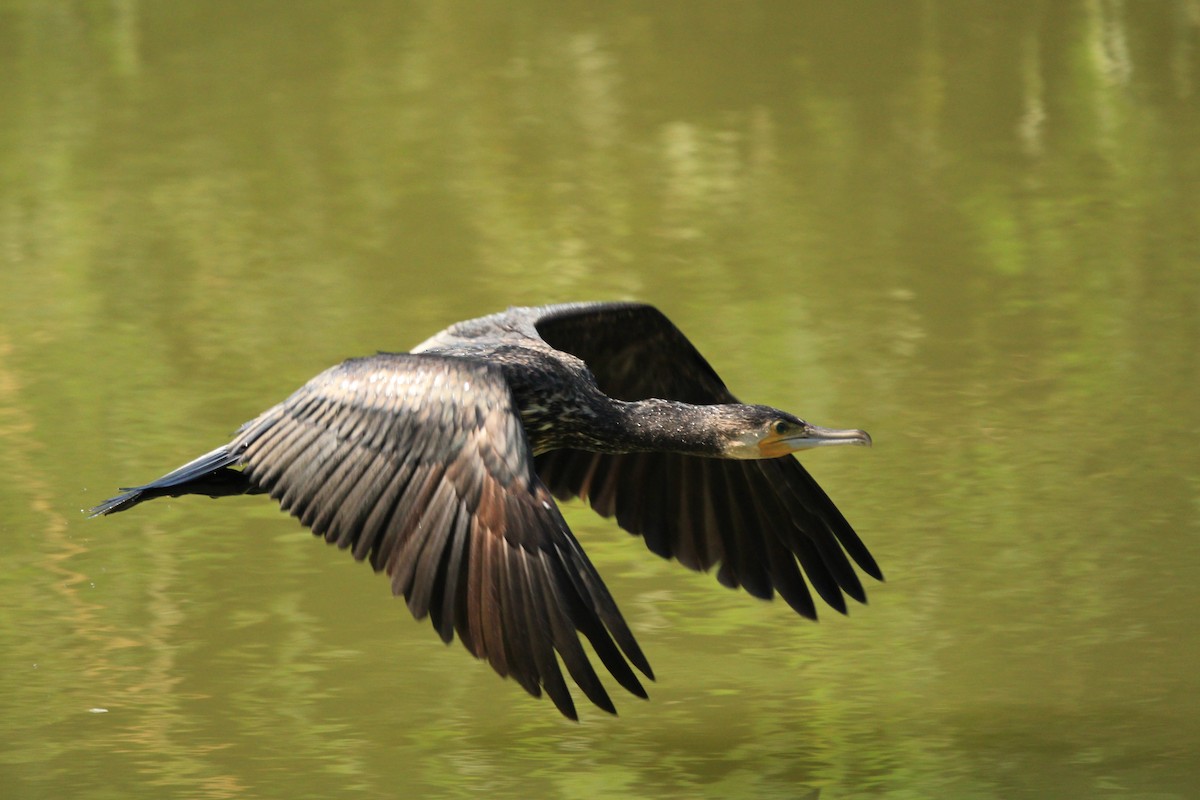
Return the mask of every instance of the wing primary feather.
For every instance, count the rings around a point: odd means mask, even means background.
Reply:
[[[600,620],[578,595],[566,595],[568,615],[578,631],[586,637],[600,660],[621,686],[636,696],[646,699],[648,695]]]
[[[480,534],[483,538],[481,573],[482,582],[480,634],[485,643],[489,660],[500,675],[508,676],[511,671],[503,638],[504,627],[501,615],[502,600],[499,594],[498,577],[500,567],[498,549],[504,546],[502,534],[492,531],[486,531]]]
[[[466,591],[466,603],[462,604],[463,614],[461,621],[456,618],[456,629],[465,645],[479,658],[486,658],[488,654],[487,639],[484,635],[484,600],[485,538],[488,534],[479,518],[476,516],[472,518],[467,567],[467,579],[464,583]],[[501,675],[506,674],[498,669]]]
[[[667,467],[665,463],[668,454],[658,453],[648,453],[631,459],[625,483],[636,490],[636,501],[623,502],[618,497],[617,524],[625,530],[640,530],[644,541],[658,543],[666,540],[666,510],[667,494],[659,484]]]
[[[777,503],[760,501],[754,488],[753,473],[748,468],[728,470],[729,479],[727,486],[730,504],[739,506],[747,519],[746,524],[754,528],[753,536],[760,543],[771,585],[798,614],[810,619],[817,620],[817,612],[794,555],[781,538],[780,529],[791,530],[792,522],[786,515],[782,515]]]
[[[445,564],[439,569],[442,597],[441,602],[431,607],[431,617],[434,625],[443,641],[448,643],[452,640],[461,594],[460,587],[466,582],[462,574],[464,553],[468,547],[467,540],[470,523],[470,514],[465,504],[460,500],[452,535],[445,549]]]
[[[827,604],[842,613],[846,613],[845,601],[839,584],[814,541],[815,537],[827,533],[820,521],[812,518],[804,509],[792,506],[790,514],[782,492],[768,490],[771,483],[749,480],[756,503],[766,517],[778,521],[775,532],[796,556],[812,586]],[[769,478],[774,465],[772,461],[751,462],[760,473]]]
[[[756,503],[757,493],[754,488],[753,472],[747,468],[730,471],[734,477],[729,488],[731,495],[741,495],[744,513],[752,519],[747,523],[756,527],[769,579],[773,587],[796,612],[805,617],[817,620],[817,611],[794,554],[787,543],[786,534],[794,530],[791,519],[782,513],[777,503]]]
[[[573,626],[569,621],[569,615],[561,595],[558,582],[554,580],[555,570],[549,563],[550,555],[544,551],[539,554],[540,562],[540,573],[532,585],[533,592],[540,591],[547,611],[556,648],[561,655],[563,662],[572,678],[592,703],[609,713],[616,714],[616,709],[585,653]]]
[[[742,565],[746,563],[747,538],[756,534],[755,530],[747,525],[744,512],[738,518],[734,518],[745,501],[744,494],[739,501],[737,495],[736,474],[724,474],[717,470],[712,471],[706,493],[714,524],[722,541],[723,557],[717,574],[719,582],[732,589],[744,584],[753,595],[753,587],[745,580],[746,568]]]
[[[451,484],[443,482],[432,497],[418,526],[421,532],[410,539],[411,543],[403,557],[406,578],[404,592],[411,613],[418,619],[422,619],[428,614],[433,598],[433,593],[447,542],[453,527],[458,506],[458,502]]]
[[[796,536],[793,541],[794,553],[799,561],[809,581],[819,596],[830,606],[844,615],[847,611],[844,598],[836,581],[828,571],[813,543],[806,536]]]
[[[826,568],[842,590],[860,602],[866,602],[865,592],[846,555],[840,546],[828,518],[815,513],[795,495],[795,484],[788,481],[787,475],[793,472],[795,460],[790,457],[770,461],[756,462],[756,467],[775,489],[775,498],[790,516],[793,524],[792,537],[803,537],[812,542]]]
[[[827,494],[795,458],[788,469],[793,478],[820,509],[821,516],[825,519],[836,538],[863,571],[877,580],[884,580],[883,574],[875,560],[857,534]]]
[[[764,548],[764,538],[774,535],[767,527],[759,505],[753,501],[753,495],[742,466],[747,462],[729,462],[708,460],[703,464],[709,474],[707,502],[719,508],[718,519],[732,527],[732,535],[725,538],[734,540],[733,548],[726,547],[727,556],[730,549],[735,549],[738,554],[737,575],[739,582],[752,596],[770,600],[774,594],[772,582],[768,573],[767,555]]]
[[[612,469],[616,489],[614,499],[614,515],[619,526],[630,520],[642,520],[646,515],[646,492],[648,485],[646,474],[650,454],[624,459],[618,458]]]
[[[676,495],[678,507],[675,517],[675,524],[671,534],[670,552],[683,566],[696,571],[702,571],[713,562],[706,563],[703,554],[705,533],[702,528],[703,520],[698,508],[702,500],[701,495],[703,487],[696,486],[700,479],[699,466],[693,459],[679,459],[679,467],[676,473],[677,482]]]
[[[714,462],[709,459],[693,459],[694,493],[691,504],[694,510],[694,520],[698,527],[697,540],[700,545],[696,550],[700,562],[706,570],[724,558],[726,554],[723,534],[718,525],[715,510],[712,503],[713,475],[709,468]]]
[[[533,587],[530,572],[530,560],[537,558],[537,553],[515,548],[512,552],[514,558],[510,561],[512,582],[521,598],[521,605],[525,612],[525,621],[530,650],[541,683],[559,711],[568,718],[577,721],[578,716],[573,699],[567,687],[555,656],[553,631],[549,616],[551,610],[544,603],[538,602],[537,591]]]
[[[867,600],[864,588],[844,552],[835,539],[829,536],[814,536],[813,540],[824,562],[843,591],[858,602],[866,604]]]
[[[674,454],[661,454],[660,461],[661,470],[656,477],[663,483],[658,504],[660,525],[646,527],[643,538],[649,550],[662,558],[669,559],[673,557],[673,548],[674,528],[679,525],[680,483],[679,461],[680,457]],[[637,525],[625,529],[633,532],[638,532]]]
[[[526,622],[526,615],[520,590],[515,583],[515,568],[512,562],[517,556],[513,547],[498,539],[491,544],[496,560],[494,577],[498,598],[497,605],[502,628],[500,639],[509,667],[509,673],[531,696],[541,697],[541,685],[538,679],[538,671],[531,652],[531,635]]]
[[[693,458],[693,467],[696,483],[702,489],[693,500],[697,519],[700,523],[700,534],[699,541],[703,544],[697,551],[706,570],[724,557],[725,551],[723,537],[718,525],[712,501],[713,497],[712,492],[718,489],[717,484],[719,480],[717,473],[721,462],[707,458]]]
[[[771,537],[764,540],[772,582],[775,588],[793,610],[802,616],[814,620],[818,617],[815,605],[797,566],[797,562],[792,554],[778,539]]]
[[[866,602],[865,592],[846,555],[839,546],[825,519],[816,515],[789,490],[789,485],[777,467],[788,465],[771,461],[756,462],[756,467],[767,480],[767,486],[760,486],[759,497],[767,496],[764,507],[768,504],[781,522],[790,520],[790,525],[780,525],[775,529],[780,538],[799,559],[814,589],[833,607],[844,613],[845,600],[841,596],[842,591],[860,602]],[[778,487],[772,493],[766,489],[771,485]]]
[[[577,627],[589,640],[604,664],[623,686],[636,695],[645,696],[644,690],[625,662],[621,652],[646,676],[653,680],[652,670],[608,593],[584,557],[580,558],[581,554],[572,539],[565,542],[572,552],[565,554],[559,549],[558,565],[566,578],[575,588],[575,593],[563,594],[567,598],[577,598],[578,602],[571,604],[571,617]],[[613,643],[614,638],[620,650]]]

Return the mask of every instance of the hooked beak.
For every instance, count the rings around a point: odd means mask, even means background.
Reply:
[[[772,435],[765,438],[759,443],[760,452],[764,458],[775,458],[800,450],[833,445],[850,445],[871,446],[872,440],[868,432],[858,429],[832,429],[806,423],[801,430],[783,435]]]

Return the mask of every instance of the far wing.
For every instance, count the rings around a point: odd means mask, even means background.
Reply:
[[[546,453],[536,457],[537,472],[558,498],[583,497],[603,516],[615,517],[621,527],[644,538],[651,551],[700,571],[720,564],[718,579],[729,587],[741,586],[756,597],[771,598],[777,590],[799,614],[815,618],[816,610],[799,570],[828,605],[845,612],[843,593],[863,602],[866,595],[847,555],[866,573],[881,580],[882,574],[867,548],[824,491],[793,456],[759,461],[722,460],[667,453],[608,455],[565,449]],[[701,405],[738,402],[709,364],[672,322],[653,306],[626,303],[549,306],[535,327],[549,345],[582,358],[605,393],[624,401],[659,398]]]
[[[544,314],[536,323],[536,330],[549,345],[582,359],[596,378],[599,388],[613,398],[626,401],[653,398],[667,399],[699,405],[737,402],[715,371],[680,330],[658,309],[650,305],[634,303],[587,303],[545,307]]]
[[[529,450],[510,392],[497,369],[479,362],[425,355],[382,354],[348,361],[317,376],[287,400],[245,426],[229,449],[241,453],[246,475],[313,531],[390,575],[393,593],[404,597],[415,618],[429,616],[442,638],[448,642],[455,632],[475,657],[485,658],[501,676],[511,676],[536,697],[544,688],[565,716],[576,718],[574,706],[555,657],[556,651],[574,679],[593,702],[611,713],[613,706],[583,650],[576,632],[584,634],[610,672],[634,695],[646,694],[625,659],[652,678],[650,668],[602,581],[569,530],[551,496],[534,471]]]

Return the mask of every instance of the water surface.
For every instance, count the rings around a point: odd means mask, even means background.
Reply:
[[[1197,456],[1200,317],[1200,11],[1195,2],[790,4],[382,3],[14,3],[0,11],[0,355],[0,783],[5,797],[772,797],[1194,797],[1200,648],[1200,460]],[[870,429],[876,447],[818,452],[805,461],[874,550],[889,581],[868,587],[871,604],[812,624],[650,555],[640,543],[578,505],[565,510],[655,667],[649,703],[618,695],[619,718],[588,708],[573,725],[414,621],[369,569],[322,545],[263,498],[161,500],[119,517],[86,522],[78,510],[209,449],[313,374],[345,357],[410,346],[449,323],[520,303],[637,297],[664,307],[742,398],[782,406],[823,424]]]

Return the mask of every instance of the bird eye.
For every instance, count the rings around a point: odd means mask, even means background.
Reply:
[[[788,422],[780,420],[775,422],[773,427],[776,434],[783,435],[788,431],[789,427]]]

